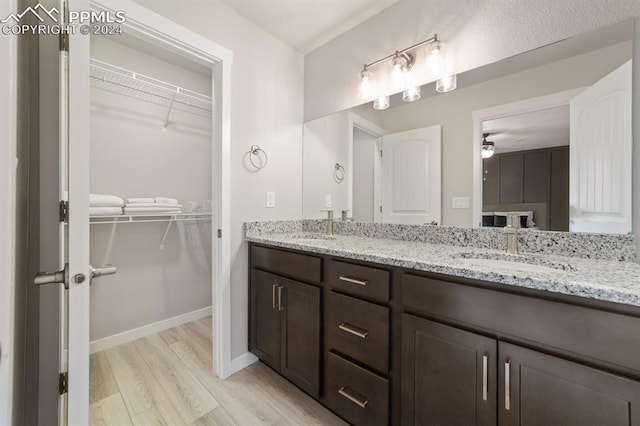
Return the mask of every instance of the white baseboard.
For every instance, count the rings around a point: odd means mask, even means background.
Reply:
[[[243,369],[257,361],[258,361],[258,358],[250,352],[247,352],[233,359],[231,365],[231,375]]]
[[[212,315],[212,306],[201,309],[150,324],[107,337],[96,340],[90,342],[90,353],[96,352],[122,344],[150,335],[208,316]]]

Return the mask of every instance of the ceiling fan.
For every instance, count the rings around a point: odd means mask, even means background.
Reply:
[[[483,133],[482,148],[482,158],[485,159],[491,158],[494,155],[495,151],[495,143],[492,141],[488,141],[486,138],[496,133]]]

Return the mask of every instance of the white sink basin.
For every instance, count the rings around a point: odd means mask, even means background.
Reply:
[[[462,259],[457,259],[457,261],[464,265],[473,266],[479,266],[498,269],[531,272],[554,272],[552,273],[564,272],[563,270],[551,267],[535,264],[525,263],[508,260],[504,260],[477,258],[466,258]]]

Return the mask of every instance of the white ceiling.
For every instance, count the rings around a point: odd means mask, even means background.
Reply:
[[[363,22],[399,0],[219,0],[236,12],[272,34],[301,53],[305,54],[324,44],[337,36]]]
[[[495,142],[496,153],[537,149],[568,145],[570,133],[569,124],[570,118],[569,105],[561,106],[518,115],[509,116],[483,122],[482,133],[492,133],[486,140]]]

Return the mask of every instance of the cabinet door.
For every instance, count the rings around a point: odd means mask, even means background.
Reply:
[[[511,344],[500,342],[499,347],[500,356],[499,373],[499,417],[501,425],[561,425],[566,426],[605,425],[619,426],[640,425],[640,383],[626,378]]]
[[[402,375],[401,389],[402,425],[496,425],[496,382],[497,340],[405,314],[402,320]]]
[[[499,195],[499,174],[500,156],[494,156],[494,157],[483,159],[483,204],[500,204]]]
[[[321,318],[320,307],[320,288],[290,280],[284,280],[285,285],[282,303],[283,307],[282,342],[282,356],[281,373],[292,382],[316,398],[319,398],[320,368],[320,322]]]
[[[281,342],[280,338],[281,328],[281,313],[278,309],[278,288],[283,285],[283,278],[252,268],[251,275],[250,303],[251,307],[251,351],[267,364],[276,370],[280,370],[281,350]]]
[[[549,150],[525,152],[523,155],[523,203],[548,203],[550,167],[550,154]]]

